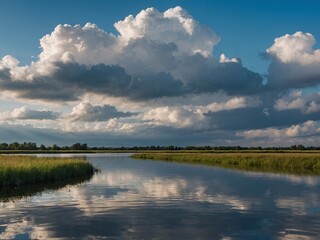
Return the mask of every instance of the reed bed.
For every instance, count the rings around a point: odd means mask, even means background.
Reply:
[[[2,188],[32,184],[60,181],[71,179],[78,178],[94,174],[94,169],[92,165],[84,159],[80,158],[52,158],[54,157],[46,158],[40,158],[33,156],[4,155],[3,155],[0,155],[0,188]]]
[[[277,172],[301,174],[313,174],[320,175],[320,153],[268,153],[246,152],[248,153],[201,153],[146,153],[134,154],[130,157],[138,159],[147,159],[162,160],[172,162],[179,162],[210,165],[247,170]]]

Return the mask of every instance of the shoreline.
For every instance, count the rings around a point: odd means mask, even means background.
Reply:
[[[252,152],[249,153],[233,152],[228,153],[143,153],[131,155],[131,158],[145,160],[157,160],[169,162],[196,164],[214,166],[232,169],[263,172],[284,173],[295,174],[320,175],[320,152],[306,153],[299,153],[295,152],[279,153],[274,152],[270,153]]]

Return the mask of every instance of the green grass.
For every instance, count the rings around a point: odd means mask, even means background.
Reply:
[[[0,188],[14,187],[19,186],[36,184],[41,183],[46,183],[71,179],[84,177],[85,176],[93,175],[94,169],[92,165],[84,159],[78,158],[38,158],[34,156],[0,155]]]
[[[146,153],[134,154],[130,157],[138,159],[147,159],[162,160],[172,162],[178,162],[219,166],[227,168],[232,168],[257,171],[278,172],[300,174],[313,174],[320,175],[320,153],[295,153],[289,152],[271,153],[248,152],[244,153],[235,152],[229,153],[199,153]]]

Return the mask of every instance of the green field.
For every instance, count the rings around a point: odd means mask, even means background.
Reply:
[[[272,152],[271,153],[265,152],[217,152],[205,153],[201,152],[175,153],[174,152],[168,153],[158,153],[160,152],[134,154],[130,157],[137,159],[142,159],[161,160],[171,162],[177,162],[197,164],[201,164],[246,170],[258,171],[275,172],[299,174],[313,174],[320,175],[320,152],[292,152]]]
[[[0,188],[4,188],[22,186],[42,183],[46,183],[69,180],[71,179],[82,178],[86,176],[92,176],[94,172],[94,169],[92,165],[84,159],[78,158],[46,158],[42,157],[40,158],[33,156],[4,155],[3,155],[0,155]]]

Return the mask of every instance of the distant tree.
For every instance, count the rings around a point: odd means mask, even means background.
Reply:
[[[52,150],[60,150],[61,149],[57,144],[53,144],[52,146]]]
[[[46,146],[42,144],[40,146],[40,150],[46,150]]]
[[[76,143],[72,145],[71,148],[73,150],[87,150],[88,148],[87,144],[86,143],[82,144],[80,143]]]
[[[8,150],[8,146],[10,146],[6,143],[1,143],[0,145],[0,149],[3,150]]]

